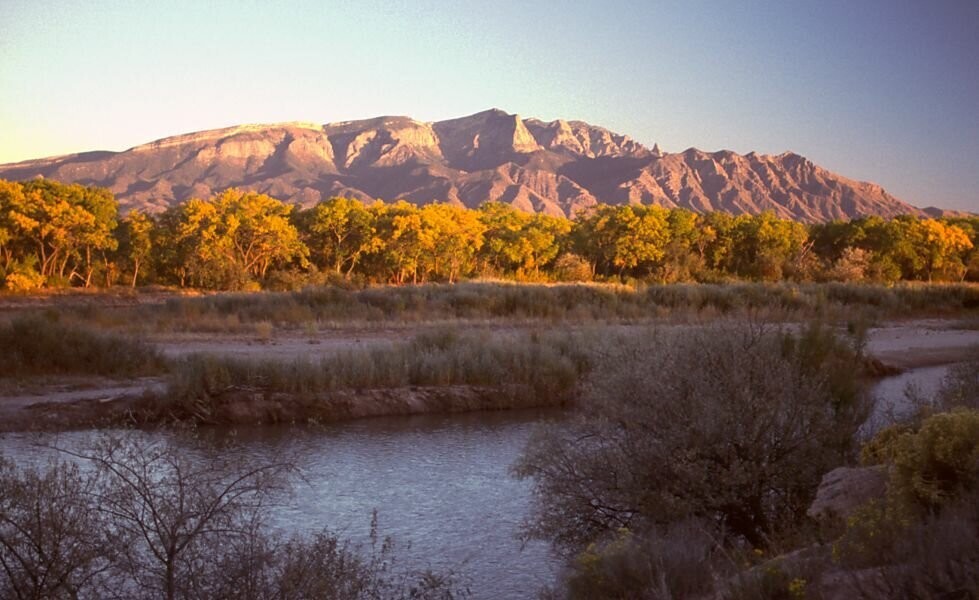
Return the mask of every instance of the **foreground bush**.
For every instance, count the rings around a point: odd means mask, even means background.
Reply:
[[[891,474],[889,492],[896,500],[919,509],[934,511],[953,499],[979,488],[979,410],[959,408],[948,413],[939,413],[925,419],[918,430],[897,427],[883,431],[865,447],[864,455],[865,461],[889,464]]]
[[[842,579],[842,584],[854,598],[971,598],[979,596],[979,410],[955,405],[963,403],[963,383],[975,378],[975,362],[971,361],[959,366],[950,373],[939,392],[935,407],[953,407],[951,411],[927,414],[918,419],[883,430],[865,445],[861,454],[865,463],[884,464],[890,473],[887,496],[860,507],[848,520],[842,537],[833,544],[833,561],[852,575]]]
[[[714,539],[705,532],[704,524],[688,521],[636,535],[628,529],[622,529],[605,540],[591,544],[572,561],[562,581],[562,596],[571,599],[624,599],[637,597],[640,590],[643,598],[662,600],[699,596],[709,592],[714,588],[715,580],[722,572],[727,572],[717,555],[719,549]]]
[[[545,428],[533,438],[515,469],[517,475],[534,479],[535,507],[527,534],[548,540],[573,554],[619,528],[643,529],[696,516],[716,525],[729,540],[763,548],[799,527],[823,474],[854,455],[853,435],[868,413],[868,401],[856,378],[859,351],[818,326],[798,334],[749,325],[731,324],[675,333],[656,333],[630,344],[605,348],[605,356],[592,370],[581,404],[583,415],[573,427]]]
[[[950,410],[956,407],[964,407],[979,410],[979,348],[972,348],[964,361],[950,367],[937,396],[937,406],[943,410]]]

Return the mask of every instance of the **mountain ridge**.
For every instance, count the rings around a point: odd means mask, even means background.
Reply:
[[[677,153],[663,153],[656,144],[651,149],[627,136],[577,120],[544,121],[492,109],[468,116],[426,123],[404,116],[381,116],[369,119],[322,124],[303,122],[239,125],[165,137],[118,152],[92,151],[0,165],[0,178],[24,180],[38,176],[107,187],[114,192],[125,210],[136,208],[155,212],[191,197],[207,197],[227,187],[242,187],[306,206],[331,196],[344,195],[361,199],[406,200],[419,204],[446,202],[473,207],[489,200],[499,200],[526,211],[571,216],[596,204],[651,204],[695,210],[754,214],[768,209],[783,218],[814,222],[871,215],[927,214],[887,193],[881,186],[840,176],[793,152],[771,155],[752,152],[742,155],[729,150],[707,152],[693,147]]]

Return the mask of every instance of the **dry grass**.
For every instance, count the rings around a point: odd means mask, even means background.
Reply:
[[[36,375],[75,374],[113,376],[132,376],[159,373],[164,369],[164,362],[160,354],[147,344],[119,335],[101,333],[80,326],[62,323],[58,320],[39,316],[22,316],[0,325],[0,344],[3,354],[0,364],[0,377],[22,377]]]
[[[499,406],[532,406],[561,404],[570,400],[572,391],[589,364],[580,335],[523,333],[503,336],[459,332],[452,329],[438,329],[418,336],[406,342],[341,352],[318,360],[273,361],[194,355],[175,363],[169,388],[141,418],[149,421],[171,419],[207,422],[229,398],[254,398],[288,404],[285,408],[277,406],[275,419],[298,421],[342,418],[352,411],[345,403],[352,396],[344,393],[342,402],[337,400],[336,392],[361,393],[361,401],[370,402],[365,391],[418,388],[483,388],[507,395],[508,400]]]
[[[773,320],[816,318],[867,320],[919,316],[967,316],[979,310],[979,286],[968,284],[903,284],[892,286],[834,283],[778,283],[684,284],[637,286],[590,284],[543,285],[494,282],[471,282],[451,285],[390,286],[361,289],[322,287],[295,292],[227,293],[195,297],[171,296],[158,303],[104,306],[91,302],[68,305],[62,310],[76,320],[112,327],[152,332],[248,333],[266,331],[268,327],[305,330],[357,326],[396,326],[400,324],[484,320],[496,322],[615,322],[645,320],[693,320],[727,315],[762,314]]]

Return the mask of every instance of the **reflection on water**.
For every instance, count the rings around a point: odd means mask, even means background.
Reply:
[[[515,411],[507,412],[362,420],[313,429],[295,428],[260,428],[235,432],[243,451],[255,456],[256,461],[275,461],[284,456],[296,456],[306,479],[286,505],[275,511],[275,525],[291,530],[310,533],[327,527],[356,543],[367,544],[372,509],[377,509],[381,535],[395,538],[397,564],[408,567],[456,571],[477,598],[531,598],[539,588],[553,582],[558,563],[544,543],[532,542],[523,547],[517,537],[520,524],[530,510],[530,481],[516,481],[507,471],[519,454],[535,424],[546,418],[559,418],[557,411]],[[0,438],[0,450],[11,459],[30,461],[39,456],[30,436],[12,435]],[[63,434],[61,444],[73,444],[91,433]]]

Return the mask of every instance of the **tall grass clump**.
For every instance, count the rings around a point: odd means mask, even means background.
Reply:
[[[0,364],[0,377],[63,374],[76,374],[114,376],[125,376],[156,373],[164,369],[164,360],[156,350],[143,342],[118,335],[98,332],[85,327],[63,323],[56,319],[35,315],[29,315],[16,318],[5,324],[0,324],[0,346],[2,353]]]
[[[244,391],[264,397],[285,396],[297,402],[314,402],[333,392],[346,391],[385,390],[413,387],[473,386],[497,389],[540,404],[559,404],[566,401],[589,361],[573,335],[523,333],[505,336],[456,332],[449,328],[421,334],[406,342],[345,351],[315,361],[303,359],[289,362],[239,359],[201,355],[192,356],[176,364],[166,398],[175,408],[192,407],[192,415],[210,412],[210,405],[226,394]],[[188,411],[176,410],[180,415]]]

